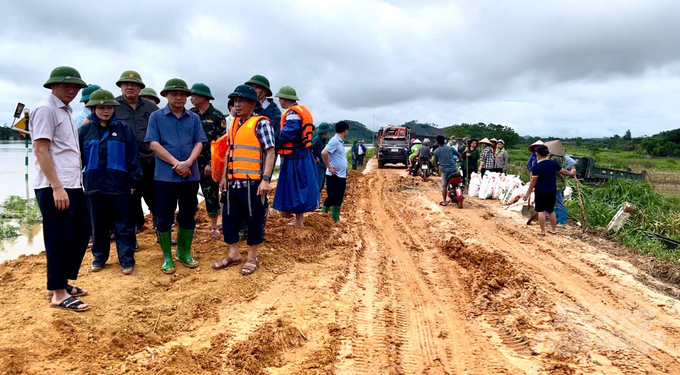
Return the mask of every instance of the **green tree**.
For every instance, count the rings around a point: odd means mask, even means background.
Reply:
[[[581,137],[576,137],[574,140],[576,146],[580,146],[579,147],[583,145],[583,138]]]
[[[628,141],[629,141],[633,138],[632,137],[630,129],[628,129],[623,137],[623,140]]]

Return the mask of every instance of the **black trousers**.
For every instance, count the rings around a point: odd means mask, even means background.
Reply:
[[[248,235],[247,244],[250,246],[258,245],[264,242],[265,216],[268,209],[268,202],[266,196],[257,195],[258,183],[242,188],[234,188],[230,187],[226,192],[222,194],[222,223],[225,243],[230,244],[238,243],[240,240],[239,232],[245,224]]]
[[[47,265],[47,290],[66,289],[69,280],[76,280],[91,234],[91,229],[87,203],[82,189],[66,189],[69,200],[69,208],[65,210],[58,210],[55,206],[52,188],[34,189],[43,220],[43,228]]]
[[[220,216],[219,188],[219,184],[214,181],[211,176],[207,177],[202,174],[200,182],[201,190],[205,199],[206,209],[208,216]]]
[[[110,252],[110,240],[109,229],[112,228],[115,234],[115,239],[119,262],[123,268],[134,267],[135,263],[134,257],[135,249],[135,225],[131,213],[133,212],[132,199],[131,195],[120,195],[92,194],[87,196],[90,209],[94,241],[93,239],[92,253],[94,257],[93,265],[102,266],[106,263],[109,258]]]
[[[335,175],[330,176],[326,176],[327,193],[327,197],[323,205],[326,207],[341,206],[343,202],[346,188],[346,178],[342,178]]]
[[[163,181],[156,181],[156,214],[158,218],[157,229],[160,233],[170,231],[174,222],[176,208],[179,206],[179,210],[177,216],[177,220],[179,227],[189,230],[195,230],[195,215],[197,211],[198,201],[197,195],[200,181],[167,182]]]
[[[143,176],[136,189],[133,195],[134,219],[134,223],[137,228],[141,228],[145,225],[144,214],[142,207],[142,197],[150,210],[153,216],[156,216],[156,196],[154,176],[155,166],[155,161],[153,161],[147,165],[142,165]]]

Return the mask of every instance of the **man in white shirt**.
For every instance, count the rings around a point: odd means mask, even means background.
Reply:
[[[31,137],[33,144],[36,171],[34,182],[35,194],[42,214],[45,248],[47,260],[47,285],[48,295],[51,299],[51,306],[78,312],[88,311],[91,307],[75,298],[87,294],[83,289],[68,284],[68,280],[76,280],[86,250],[91,232],[90,218],[82,188],[81,157],[76,125],[71,117],[72,109],[69,104],[77,95],[80,89],[87,87],[77,70],[70,67],[62,66],[54,69],[44,87],[52,90],[50,96],[37,106],[31,117]]]

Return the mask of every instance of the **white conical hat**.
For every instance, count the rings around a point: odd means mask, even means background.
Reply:
[[[488,138],[484,138],[477,143],[481,144],[484,143],[491,145],[491,143],[489,139]]]
[[[535,148],[541,145],[544,145],[544,143],[540,140],[537,141],[528,147],[529,151],[534,152]]]

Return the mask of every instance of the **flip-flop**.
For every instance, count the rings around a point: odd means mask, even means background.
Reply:
[[[64,300],[60,303],[58,305],[52,304],[51,305],[52,308],[59,308],[71,311],[78,312],[84,312],[90,310],[90,305],[82,308],[78,308],[85,303],[81,301],[72,296]]]
[[[259,260],[256,258],[248,258],[246,262],[243,266],[241,272],[242,275],[247,276],[253,274],[257,268],[259,264]]]
[[[554,235],[558,234],[557,233],[556,231],[547,231],[547,233]]]
[[[441,206],[447,206],[451,203],[450,202],[446,202],[446,203],[443,201],[442,201],[438,204]]]
[[[221,259],[216,262],[211,267],[215,270],[224,269],[229,267],[233,265],[237,265],[241,263],[242,259],[234,260],[228,256],[226,257]],[[223,263],[223,260],[227,259],[225,260],[227,260],[226,264]]]

